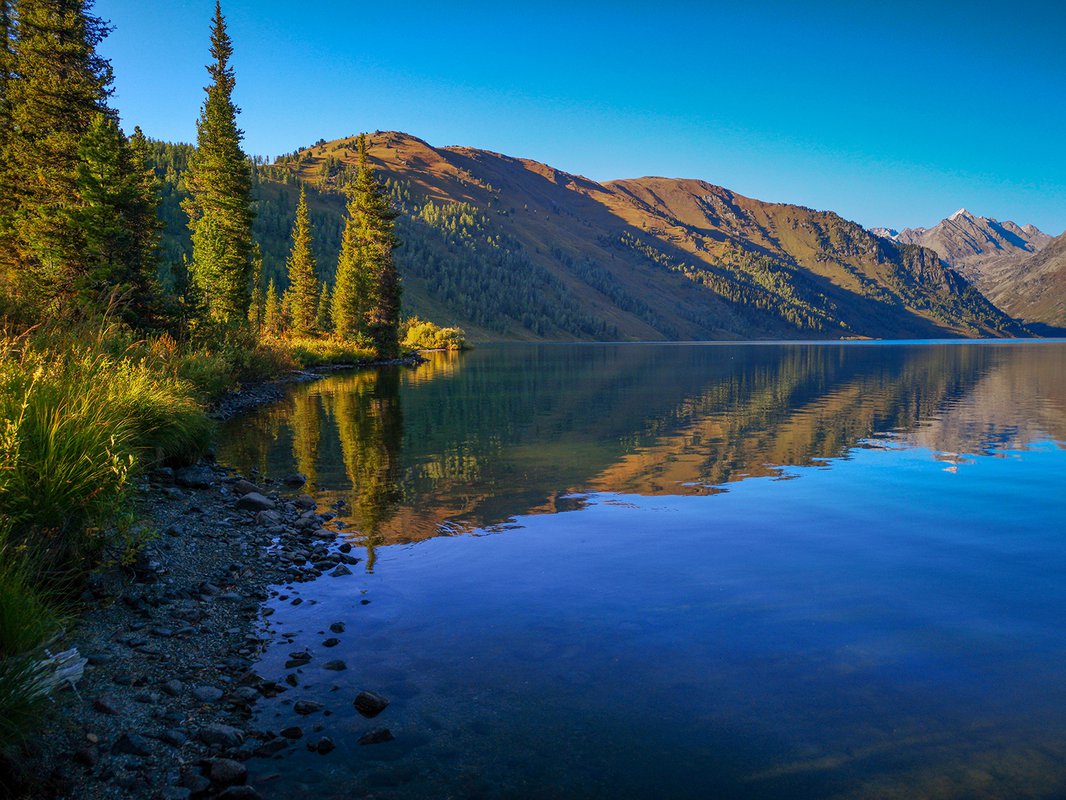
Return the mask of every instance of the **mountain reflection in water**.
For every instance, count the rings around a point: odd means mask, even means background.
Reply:
[[[1066,441],[1066,346],[1049,343],[884,345],[851,343],[806,345],[562,345],[485,347],[467,354],[434,353],[417,369],[396,367],[341,374],[294,388],[286,400],[234,423],[219,458],[243,470],[278,476],[296,470],[308,476],[308,492],[338,513],[338,522],[370,547],[463,532],[505,529],[515,517],[580,509],[585,492],[611,492],[644,496],[710,494],[748,477],[790,476],[790,469],[846,459],[855,447],[908,446],[926,448],[950,470],[965,465],[968,456],[1021,450],[1039,440]]]

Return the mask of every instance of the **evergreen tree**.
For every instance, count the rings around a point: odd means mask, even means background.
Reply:
[[[92,0],[18,0],[4,6],[3,23],[9,32],[10,50],[4,53],[9,67],[4,79],[4,123],[0,215],[0,258],[4,263],[3,271],[23,296],[45,301],[70,290],[85,269],[86,237],[72,208],[76,207],[79,154],[82,140],[99,114],[114,119],[114,113],[107,105],[112,77],[110,63],[96,53],[96,48],[109,32],[106,24],[91,14]]]
[[[253,251],[252,288],[248,319],[253,331],[258,335],[262,333],[264,325],[265,307],[266,298],[263,289],[263,256],[259,245],[256,241]]]
[[[197,149],[191,156],[186,181],[190,196],[183,206],[188,214],[193,246],[192,277],[203,298],[209,319],[229,325],[246,321],[251,298],[253,260],[251,180],[249,165],[240,145],[243,133],[236,125],[237,108],[232,98],[235,81],[233,70],[229,63],[233,50],[219,2],[216,2],[211,39],[211,52],[214,62],[207,67],[211,81],[197,126]]]
[[[392,252],[399,244],[394,221],[398,214],[394,209],[387,188],[375,175],[368,158],[366,134],[361,134],[358,141],[359,153],[359,168],[353,192],[358,229],[359,270],[362,275],[361,283],[369,288],[365,314],[365,328],[370,341],[379,357],[392,359],[398,355],[401,285]]]
[[[319,297],[315,258],[312,251],[311,226],[305,190],[302,184],[292,235],[292,247],[288,261],[288,270],[289,288],[285,294],[293,333],[299,336],[308,336],[314,333],[316,326]]]
[[[84,249],[80,256],[81,268],[73,280],[79,296],[91,304],[112,295],[121,298],[128,321],[136,326],[148,324],[155,307],[155,255],[159,224],[157,219],[154,188],[147,177],[144,160],[142,142],[131,146],[112,117],[98,114],[81,142],[76,173],[76,206],[71,213],[75,229],[81,232]]]
[[[333,334],[344,340],[356,340],[366,335],[365,322],[370,290],[365,281],[366,275],[362,269],[358,230],[358,211],[355,194],[349,191],[347,210],[334,282],[332,305]]]
[[[283,326],[283,318],[282,309],[275,282],[272,278],[269,283],[264,304],[263,329],[267,334],[277,336],[281,334]]]
[[[320,333],[329,333],[332,329],[332,301],[331,296],[327,282],[323,281],[321,285],[321,290],[319,295],[316,322],[316,327]]]

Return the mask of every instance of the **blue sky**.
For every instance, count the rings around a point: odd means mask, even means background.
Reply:
[[[552,3],[398,3],[322,0],[301,4],[272,0],[226,0],[223,5],[236,48],[237,92],[247,152],[271,156],[362,130],[399,129],[438,145],[463,144],[536,159],[597,180],[652,175],[701,178],[753,197],[829,209],[869,226],[931,225],[959,208],[1060,233],[1066,226],[1066,3],[881,3],[868,10],[856,2]],[[116,27],[102,48],[116,71],[116,103],[128,128],[137,123],[152,137],[191,141],[203,92],[212,0],[97,0],[95,11]]]

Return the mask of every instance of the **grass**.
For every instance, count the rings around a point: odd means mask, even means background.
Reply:
[[[359,364],[371,361],[375,358],[374,350],[356,344],[328,338],[300,338],[292,337],[277,343],[277,346],[285,348],[294,362],[303,368],[331,364]]]

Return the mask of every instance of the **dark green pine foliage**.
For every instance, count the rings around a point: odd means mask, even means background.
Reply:
[[[327,281],[322,281],[318,302],[316,326],[320,333],[328,333],[332,331],[332,300]]]
[[[265,309],[265,295],[263,285],[263,262],[262,253],[258,243],[256,241],[253,252],[252,289],[248,318],[253,331],[257,334],[262,334]]]
[[[114,113],[107,105],[112,77],[110,64],[95,51],[108,32],[106,24],[91,14],[92,0],[18,0],[5,8],[4,24],[15,31],[7,58],[10,70],[5,82],[7,122],[3,138],[2,220],[0,224],[0,259],[5,267],[0,270],[23,298],[43,304],[69,292],[86,269],[86,236],[78,221],[78,165],[82,140],[99,114],[114,119]]]
[[[76,295],[90,308],[117,301],[127,321],[133,325],[143,327],[161,323],[155,272],[160,225],[157,214],[154,172],[149,165],[147,144],[139,127],[128,141],[113,118],[99,113],[80,143],[76,175],[76,193],[79,202],[72,213],[73,224],[83,234],[82,269],[74,284]]]
[[[337,266],[335,273],[332,306],[333,333],[339,338],[350,341],[366,338],[366,317],[369,306],[369,288],[362,265],[360,246],[358,208],[354,192],[349,191],[347,209]]]
[[[275,282],[271,279],[265,296],[263,318],[263,331],[276,337],[282,333],[284,323],[282,309]]]
[[[358,224],[359,263],[365,285],[369,287],[365,326],[370,343],[380,358],[395,358],[399,351],[399,335],[401,288],[399,276],[392,252],[400,244],[395,232],[395,220],[399,213],[394,208],[387,188],[375,175],[368,158],[366,134],[359,136],[359,170],[352,192]]]
[[[319,286],[316,271],[316,262],[312,247],[311,225],[305,191],[302,185],[296,212],[296,217],[292,232],[292,247],[287,265],[289,284],[287,302],[290,315],[292,332],[299,336],[309,336],[315,332],[317,324],[319,297]]]
[[[9,172],[6,166],[6,151],[11,129],[10,89],[14,55],[12,51],[13,23],[13,12],[11,0],[0,0],[0,244],[6,244],[10,241],[2,226],[10,223],[13,207],[13,192],[9,182]],[[0,270],[0,291],[5,287],[4,272]],[[0,254],[0,268],[4,263],[4,257]]]
[[[253,259],[251,178],[249,165],[240,145],[243,133],[237,126],[236,117],[239,112],[232,99],[235,77],[229,62],[233,52],[220,5],[217,1],[211,37],[211,52],[214,62],[207,67],[211,81],[197,126],[197,150],[191,154],[186,182],[190,196],[184,205],[192,234],[192,278],[209,320],[229,326],[244,324],[248,317],[252,286]]]

